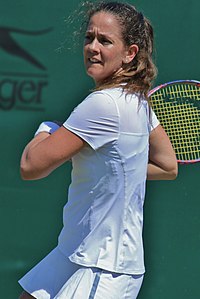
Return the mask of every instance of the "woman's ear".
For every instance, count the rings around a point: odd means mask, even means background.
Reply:
[[[123,63],[127,64],[131,62],[134,58],[138,52],[139,51],[139,47],[136,45],[134,44],[132,45],[128,48],[127,53],[124,59],[123,58]]]

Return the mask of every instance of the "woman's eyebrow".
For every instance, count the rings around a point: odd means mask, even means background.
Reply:
[[[107,34],[101,33],[97,33],[97,37],[101,39],[107,39],[113,41],[113,34],[111,33],[109,34],[105,33]],[[96,34],[92,31],[88,31],[85,33],[91,35],[89,36],[93,36]]]
[[[110,36],[110,39],[113,35],[113,33],[111,32],[107,33],[101,32],[97,32],[97,35],[102,37],[106,37],[109,38]],[[89,29],[87,31],[86,29],[86,34],[89,34],[94,35],[95,33],[93,30]]]

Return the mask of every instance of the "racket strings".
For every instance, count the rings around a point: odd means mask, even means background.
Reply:
[[[152,107],[155,112],[160,120],[160,121],[167,133],[171,141],[177,156],[177,159],[180,161],[196,160],[200,158],[200,94],[199,87],[190,83],[191,84],[176,84],[165,86],[157,91],[151,95],[151,99]]]

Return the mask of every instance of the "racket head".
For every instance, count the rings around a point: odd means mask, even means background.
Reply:
[[[177,161],[182,164],[187,164],[200,162],[200,82],[195,80],[178,80],[159,85],[149,92],[149,98],[151,106],[169,137],[176,154]]]

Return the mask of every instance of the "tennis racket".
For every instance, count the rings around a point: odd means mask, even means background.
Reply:
[[[149,92],[149,97],[151,105],[161,124],[165,130],[169,137],[175,151],[178,162],[184,164],[200,162],[200,82],[192,80],[178,80],[180,81],[169,82],[154,88],[154,89]]]

